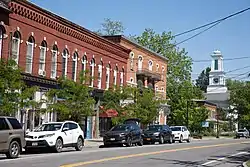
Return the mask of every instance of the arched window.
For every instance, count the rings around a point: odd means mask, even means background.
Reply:
[[[39,65],[39,72],[38,70],[39,75],[43,76],[47,75],[45,73],[45,62],[47,49],[47,45],[46,41],[42,41],[40,48],[40,52]]]
[[[72,80],[76,81],[77,68],[77,64],[78,54],[77,52],[74,52],[72,66]]]
[[[110,73],[111,67],[109,63],[106,67],[106,89],[109,89],[110,79]]]
[[[133,70],[134,64],[134,53],[132,51],[130,54],[130,69]]]
[[[0,58],[2,58],[2,49],[3,41],[2,43],[3,39],[3,29],[4,28],[0,27]]]
[[[138,57],[138,70],[142,70],[142,67],[143,59],[141,55],[139,56]]]
[[[152,71],[153,67],[153,61],[151,60],[149,60],[148,65],[149,70]]]
[[[122,70],[120,74],[120,87],[123,87],[124,79],[124,68],[122,68]]]
[[[93,87],[94,85],[94,72],[95,64],[95,60],[93,57],[90,63],[90,87]]]
[[[115,87],[117,84],[117,79],[118,67],[116,66],[114,70],[113,83]]]
[[[16,63],[17,64],[18,64],[19,58],[19,54],[20,46],[21,36],[19,32],[17,31],[15,31],[13,36],[12,39],[12,48],[11,57]]]
[[[81,74],[83,78],[83,82],[84,84],[86,79],[85,76],[87,63],[87,58],[85,54],[82,58],[82,66],[81,71],[82,69]]]
[[[156,64],[156,72],[160,71],[159,70],[159,64]]]
[[[51,51],[52,52],[51,67],[51,78],[55,79],[57,74],[57,59],[58,49],[56,45],[54,45]]]
[[[66,49],[63,50],[62,59],[62,77],[66,77],[67,75],[67,67],[68,61],[67,61],[69,54],[68,50]]]
[[[98,89],[101,89],[102,81],[101,83],[102,79],[102,73],[103,63],[101,60],[98,66]]]
[[[26,73],[32,73],[32,69],[33,59],[34,52],[35,40],[33,36],[30,36],[27,42],[27,46],[26,61]]]

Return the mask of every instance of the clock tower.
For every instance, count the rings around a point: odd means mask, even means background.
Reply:
[[[227,89],[225,81],[225,74],[223,66],[223,57],[220,51],[217,50],[213,52],[211,56],[212,58],[211,66],[211,70],[209,74],[209,84],[207,88],[207,93],[226,93],[227,91]]]

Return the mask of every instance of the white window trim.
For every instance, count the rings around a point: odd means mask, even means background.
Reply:
[[[103,68],[101,64],[99,64],[98,67],[98,73],[100,73],[100,79],[98,75],[98,89],[101,89],[102,83],[102,68]]]
[[[3,30],[0,26],[0,58],[2,58],[2,53],[3,39]]]
[[[68,56],[69,56],[67,52],[65,56],[63,52],[62,54],[62,57],[65,58],[65,70],[64,77],[67,77],[67,70],[68,60]]]
[[[46,66],[45,62],[46,64],[46,57],[47,47],[41,46],[39,46],[40,50],[39,61],[39,70],[45,71],[45,67],[46,69],[45,65]],[[44,50],[44,54],[43,52],[44,56],[43,54],[44,58],[43,62],[41,62],[41,58],[40,60],[41,56],[41,52],[43,48]],[[42,64],[44,64],[43,69],[40,69],[40,63],[44,63]]]
[[[130,54],[130,69],[133,70],[134,68],[134,53],[132,51]]]
[[[16,62],[17,65],[19,62],[20,49],[21,39],[20,38],[12,37],[12,58],[13,56],[13,40],[17,40],[18,42],[17,46],[17,50],[16,59],[12,59]]]
[[[114,86],[118,85],[117,84],[117,72],[118,72],[115,68],[114,73]]]
[[[73,62],[74,64],[75,62],[74,74],[74,78],[73,79],[76,83],[77,70],[77,64],[78,66],[77,61],[78,57],[77,55],[75,59],[74,56],[75,56],[74,54],[72,58]]]
[[[54,61],[55,65],[55,69],[54,74],[56,76],[53,76],[53,70],[52,65],[53,67],[53,63],[51,60],[51,77],[52,79],[56,79],[57,73],[57,57],[58,51],[56,50],[51,50],[52,55],[52,57],[54,53],[55,55],[55,63]]]
[[[150,60],[148,62],[148,68],[151,72],[153,69],[153,62],[154,61]],[[150,65],[150,62],[152,62],[152,65]]]
[[[106,90],[109,89],[110,79],[110,68],[108,67],[106,67],[106,76],[108,76],[106,82]]]
[[[144,56],[140,55],[138,57],[138,70],[142,70],[143,68],[143,57]],[[142,60],[140,62],[140,58],[142,58]]]
[[[123,84],[124,80],[124,73],[122,72],[120,72],[120,87],[123,87],[124,82]]]
[[[95,67],[95,63],[92,63],[92,59],[90,63],[91,73],[91,80],[90,87],[93,87],[94,85],[94,73]]]
[[[28,45],[31,45],[32,47],[31,53],[32,51],[31,56],[31,61],[30,64],[31,62],[30,68],[30,72],[27,68],[27,63],[26,65],[25,69],[26,67],[25,71],[26,73],[30,73],[31,75],[33,68],[33,64],[34,50],[35,44],[31,42],[26,41],[27,47],[28,50]],[[27,62],[27,55],[28,53],[26,53],[26,64]],[[27,52],[27,50],[25,51]]]
[[[159,64],[156,64],[156,72],[160,71],[159,70]]]

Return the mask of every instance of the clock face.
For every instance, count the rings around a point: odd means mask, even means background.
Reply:
[[[218,78],[215,78],[214,77],[213,82],[217,84],[219,81],[219,79]]]

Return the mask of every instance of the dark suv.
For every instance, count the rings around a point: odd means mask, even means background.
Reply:
[[[103,138],[104,146],[117,145],[123,146],[124,143],[127,147],[131,147],[134,144],[139,144],[137,145],[142,146],[143,144],[142,131],[137,122],[139,121],[130,120],[126,120],[124,123],[124,124],[117,125],[112,128],[107,132],[104,134]]]
[[[26,144],[24,136],[24,132],[22,128],[22,127],[17,119],[12,117],[8,117],[0,116],[0,153],[7,154],[5,155],[9,158],[17,158],[22,150],[23,146],[24,148]]]
[[[153,144],[156,142],[160,142],[158,143],[163,144],[167,142],[171,144],[173,141],[173,135],[171,130],[168,125],[149,125],[143,132],[143,137],[144,143],[148,143]]]

